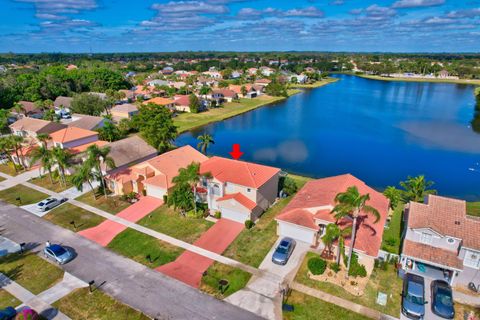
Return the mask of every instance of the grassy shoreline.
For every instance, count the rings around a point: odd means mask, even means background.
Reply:
[[[470,85],[475,85],[480,86],[480,80],[458,79],[440,79],[418,78],[396,77],[386,77],[374,75],[348,73],[347,73],[345,73],[357,76],[363,78],[374,80],[387,81],[396,81],[415,82],[419,82],[442,83],[463,84]]]
[[[325,79],[314,82],[316,83],[308,84],[296,84],[290,85],[290,88],[302,88],[307,89],[314,88],[318,88],[326,85],[332,83],[339,81],[339,79],[337,78],[330,78],[330,77]]]

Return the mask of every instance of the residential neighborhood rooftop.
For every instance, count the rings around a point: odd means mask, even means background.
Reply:
[[[64,143],[77,140],[84,138],[94,136],[99,134],[97,132],[84,129],[75,127],[69,127],[52,133],[51,132],[50,136],[53,142]]]

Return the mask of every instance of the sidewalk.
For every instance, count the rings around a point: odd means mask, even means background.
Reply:
[[[0,287],[14,296],[22,302],[22,305],[18,306],[17,311],[23,307],[27,306],[38,312],[39,314],[48,319],[63,320],[69,320],[70,318],[64,314],[52,307],[51,304],[67,295],[74,290],[80,288],[88,286],[88,284],[73,276],[66,272],[65,271],[63,280],[59,283],[36,296],[32,293],[17,283],[6,276],[0,273]]]

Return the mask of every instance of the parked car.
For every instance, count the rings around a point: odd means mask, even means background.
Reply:
[[[73,259],[73,255],[71,251],[68,249],[58,244],[53,244],[49,246],[46,246],[44,250],[44,254],[46,258],[52,259],[58,263],[59,264],[64,264],[68,262]]]
[[[0,320],[13,320],[17,314],[16,310],[12,307],[10,306],[3,309],[1,309],[0,312]]]
[[[281,240],[279,244],[275,250],[272,257],[272,262],[276,264],[283,265],[287,264],[288,261],[295,247],[295,242],[296,241],[291,238],[286,237]]]
[[[452,289],[446,281],[442,280],[436,280],[431,282],[431,298],[432,296],[431,308],[432,312],[438,316],[445,319],[454,319],[455,315],[454,305],[453,300]]]
[[[405,276],[403,284],[402,301],[402,314],[411,319],[423,319],[425,314],[425,304],[426,304],[424,296],[424,278],[420,276],[409,273],[408,272]]]
[[[66,198],[59,199],[55,198],[48,198],[44,200],[43,200],[37,204],[36,209],[41,212],[49,210],[59,205],[67,200]]]

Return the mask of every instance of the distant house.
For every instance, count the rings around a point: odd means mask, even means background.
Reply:
[[[275,74],[275,70],[271,68],[263,66],[261,68],[260,66],[260,71],[262,75],[267,76],[271,76],[274,72]]]
[[[216,71],[208,71],[201,73],[206,76],[217,80],[222,79],[222,74],[220,72]]]
[[[447,78],[449,77],[449,73],[448,71],[444,69],[445,70],[441,70],[439,73],[438,77],[441,78]]]
[[[73,98],[70,97],[60,96],[56,98],[54,102],[54,107],[58,109],[70,109],[71,107],[71,103],[73,99]]]
[[[266,86],[272,82],[271,80],[263,78],[264,79],[259,79],[255,80],[254,85],[261,86],[265,87]]]
[[[258,70],[257,68],[249,68],[247,71],[250,76],[256,75]]]
[[[28,117],[36,118],[39,119],[43,117],[43,111],[42,109],[37,107],[34,102],[26,101],[19,101],[18,103],[22,106],[22,110],[18,111],[14,109],[11,110],[11,114],[17,118]]]
[[[146,142],[140,137],[137,135],[133,135],[133,136],[113,142],[106,144],[110,149],[109,156],[114,160],[116,168],[112,170],[104,167],[103,171],[116,172],[123,170],[132,165],[145,161],[154,157],[158,154],[157,150]]]
[[[154,79],[154,80],[149,81],[148,80],[147,85],[152,87],[157,86],[169,86],[169,81],[165,80],[158,79]]]
[[[215,89],[206,97],[212,100],[216,100],[217,104],[220,104],[224,102],[224,101],[231,102],[236,99],[238,99],[238,96],[236,92],[230,89],[222,88],[224,89]]]
[[[308,78],[306,75],[302,74],[292,74],[287,76],[288,82],[303,84],[307,82]]]
[[[75,127],[87,130],[95,131],[103,127],[106,121],[111,121],[107,119],[102,117],[94,116],[79,114],[73,114],[71,119],[72,121],[68,123],[67,124],[68,127]]]
[[[13,134],[27,138],[32,139],[36,139],[39,134],[49,134],[56,131],[66,128],[66,125],[60,123],[43,120],[39,119],[29,118],[22,118],[9,126]]]
[[[263,87],[250,84],[247,84],[243,85],[229,85],[228,89],[236,93],[238,97],[243,98],[254,98],[263,94]],[[246,92],[245,95],[242,91],[242,87],[244,87]]]
[[[191,112],[190,107],[190,100],[189,95],[175,95],[174,98],[174,106],[175,110],[183,112]]]
[[[404,218],[406,229],[403,238],[402,252],[400,262],[403,270],[436,279],[446,280],[455,288],[466,291],[470,282],[478,286],[480,280],[480,218],[466,215],[466,201],[444,197],[429,195],[424,203],[410,202],[405,211]]]
[[[241,78],[241,77],[243,73],[244,72],[237,71],[233,71],[231,74],[230,78],[232,79],[236,79]]]
[[[151,99],[150,99],[143,102],[144,105],[152,103],[157,105],[160,106],[164,106],[171,109],[174,109],[175,101],[172,99],[160,97],[156,97]]]
[[[69,64],[68,66],[67,64],[66,70],[75,70],[79,68],[77,66],[73,64]]]
[[[135,91],[133,90],[120,90],[118,91],[124,94],[125,94],[125,98],[120,99],[121,102],[130,102],[134,100],[135,98]]]
[[[118,121],[122,119],[131,119],[134,115],[138,114],[139,111],[137,106],[133,104],[130,104],[126,103],[128,104],[115,105],[110,111],[111,114],[113,118],[114,119]]]
[[[174,69],[172,67],[168,66],[166,67],[164,67],[161,72],[165,75],[169,75],[173,73],[174,71]]]
[[[96,92],[88,92],[88,94],[99,97],[100,98],[103,100],[107,99],[107,97],[106,93]]]
[[[55,147],[56,146],[65,149],[75,148],[80,146],[93,143],[98,141],[98,132],[93,131],[75,127],[69,127],[56,131],[50,134],[51,139]]]

